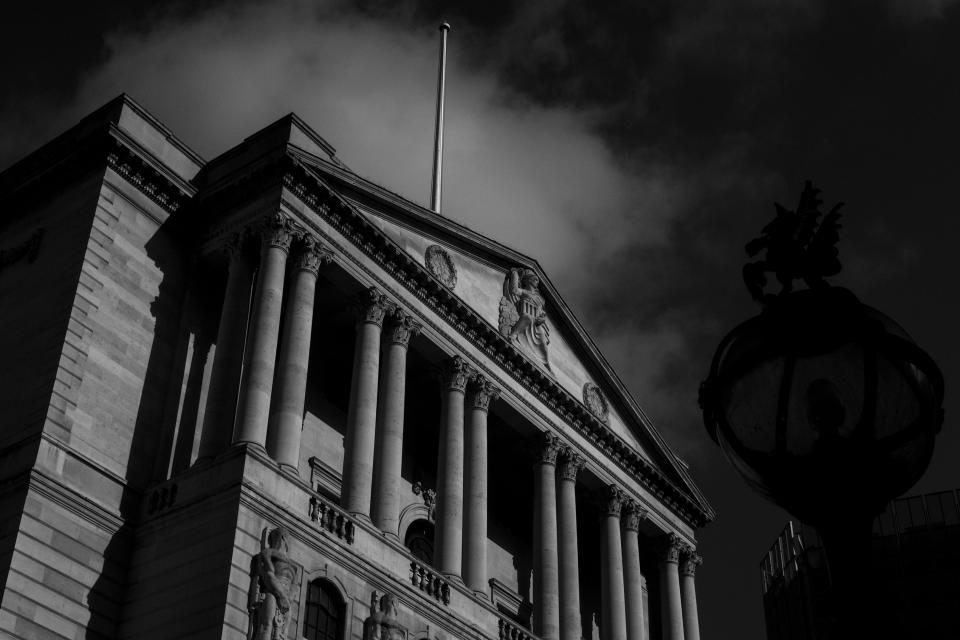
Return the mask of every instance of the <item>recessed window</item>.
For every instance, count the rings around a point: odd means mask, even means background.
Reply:
[[[307,594],[304,627],[304,635],[309,640],[343,640],[343,635],[345,612],[345,604],[336,589],[327,581],[320,579],[311,582],[308,587]]]

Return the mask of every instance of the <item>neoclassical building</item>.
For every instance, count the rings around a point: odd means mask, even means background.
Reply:
[[[715,517],[711,508],[534,260],[359,177],[338,159],[333,148],[293,114],[276,121],[213,160],[204,161],[134,101],[121,95],[0,175],[0,337],[0,636],[16,638],[266,638],[363,640],[695,640],[699,638],[695,586],[696,530]]]

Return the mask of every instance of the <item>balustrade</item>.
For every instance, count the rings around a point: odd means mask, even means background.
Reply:
[[[317,523],[321,530],[326,531],[351,544],[353,543],[355,534],[355,525],[350,516],[331,504],[316,496],[311,496],[308,514],[311,521]]]
[[[411,581],[412,585],[445,605],[449,605],[450,599],[450,586],[441,576],[430,568],[416,561],[411,561],[410,565],[411,573]]]

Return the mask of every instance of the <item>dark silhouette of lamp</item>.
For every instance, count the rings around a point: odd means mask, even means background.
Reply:
[[[808,181],[795,212],[776,204],[777,216],[747,248],[749,256],[766,255],[743,268],[746,286],[764,310],[737,327],[721,341],[699,395],[707,431],[739,473],[756,490],[819,531],[826,550],[834,592],[835,620],[829,637],[859,637],[850,633],[863,633],[872,594],[869,581],[871,523],[890,500],[908,490],[927,469],[942,420],[943,378],[935,362],[889,317],[859,301],[849,290],[829,285],[824,279],[841,271],[837,253],[840,205],[823,217],[819,193]],[[773,273],[783,288],[778,294],[765,294],[767,273]],[[809,288],[794,291],[793,280],[803,280]],[[871,633],[889,633],[889,629],[870,624]]]

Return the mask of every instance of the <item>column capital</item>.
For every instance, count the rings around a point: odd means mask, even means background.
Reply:
[[[601,504],[602,514],[608,517],[620,517],[621,513],[626,497],[623,491],[615,485],[611,484],[606,486],[602,491],[601,496]]]
[[[679,571],[682,576],[694,577],[697,568],[702,562],[702,557],[691,547],[687,546],[682,550]]]
[[[474,372],[465,359],[459,356],[454,356],[445,361],[441,376],[442,383],[444,391],[457,391],[461,393],[465,393],[468,382],[474,376]]]
[[[562,447],[561,440],[549,432],[542,432],[537,438],[533,446],[534,462],[535,465],[544,465],[542,464],[556,465],[558,455]]]
[[[376,287],[371,287],[358,296],[354,303],[354,308],[359,323],[367,323],[376,325],[382,327],[385,315],[393,308],[393,305],[386,296],[381,293]]]
[[[557,471],[560,479],[575,482],[578,474],[585,464],[585,459],[579,453],[568,447],[564,447],[560,455],[560,461]]]
[[[389,327],[388,336],[391,344],[407,347],[411,338],[419,333],[422,327],[407,313],[395,306],[390,312],[391,320]]]
[[[479,374],[475,374],[469,386],[468,403],[470,408],[484,411],[488,411],[491,403],[499,397],[501,390],[485,377]]]
[[[278,248],[288,253],[294,237],[295,229],[293,222],[288,216],[278,212],[271,215],[256,225],[256,232],[260,235],[264,249],[273,248]]]
[[[660,546],[660,563],[668,563],[677,564],[682,550],[686,546],[677,534],[672,532],[667,534],[662,538]]]
[[[622,522],[624,529],[637,532],[641,523],[648,518],[648,511],[644,508],[636,501],[632,499],[628,499],[624,505]]]
[[[300,240],[294,264],[294,268],[298,270],[308,271],[314,275],[317,275],[321,266],[330,263],[333,259],[333,252],[311,236],[307,235]]]

